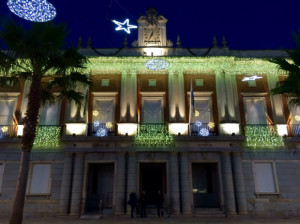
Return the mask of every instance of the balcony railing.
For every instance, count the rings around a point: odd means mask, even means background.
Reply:
[[[296,137],[300,137],[300,124],[291,124],[289,125],[288,126],[288,132],[289,136]]]
[[[212,123],[205,123],[197,122],[195,123],[191,123],[190,126],[190,130],[191,136],[216,136],[217,134],[215,124],[211,122]]]
[[[17,137],[18,127],[17,125],[0,125],[0,139],[4,139]]]
[[[245,125],[244,128],[244,134],[246,137],[246,146],[252,148],[272,148],[283,147],[284,143],[282,137],[278,135],[276,125],[269,125],[261,124],[263,125],[257,124],[259,125]]]
[[[116,134],[116,123],[109,122],[105,123],[101,123],[95,122],[94,123],[88,124],[88,130],[87,135],[90,136],[104,137],[105,136],[115,136]]]

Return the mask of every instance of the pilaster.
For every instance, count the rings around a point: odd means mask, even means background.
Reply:
[[[117,170],[116,175],[116,192],[115,196],[116,200],[115,214],[124,214],[125,196],[125,156],[126,156],[125,152],[119,152],[117,156],[117,161],[116,168]]]
[[[179,188],[179,180],[178,161],[178,152],[171,152],[170,155],[170,196],[170,200],[169,202],[172,214],[178,214],[180,213]]]
[[[188,215],[192,213],[192,206],[191,201],[192,203],[191,196],[191,187],[190,178],[188,153],[187,152],[183,152],[181,155],[181,168],[180,172],[181,182],[181,186],[182,206],[182,212],[184,215]]]

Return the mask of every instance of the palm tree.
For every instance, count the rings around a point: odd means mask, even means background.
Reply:
[[[281,81],[278,82],[276,87],[271,90],[271,94],[273,95],[280,94],[284,94],[289,97],[291,97],[290,104],[295,106],[300,105],[300,34],[296,35],[296,49],[287,51],[288,54],[291,60],[291,62],[284,58],[279,58],[271,59],[270,62],[277,64],[279,68],[280,69],[287,72],[288,76],[285,80]]]
[[[87,86],[91,84],[87,75],[82,74],[78,71],[82,71],[87,60],[84,56],[80,55],[75,49],[70,48],[63,50],[65,42],[65,38],[67,34],[65,25],[57,25],[53,23],[35,23],[27,29],[11,20],[3,25],[0,31],[0,38],[5,45],[7,49],[0,52],[0,84],[5,85],[9,82],[10,84],[22,81],[29,81],[31,84],[29,90],[27,108],[23,122],[24,126],[21,144],[21,161],[16,191],[9,223],[12,224],[18,224],[22,223],[23,211],[31,151],[33,146],[38,122],[39,108],[46,103],[52,103],[63,99],[74,100],[79,106],[84,98],[83,94],[76,92],[76,86],[79,84]],[[46,85],[41,85],[44,78],[53,80]],[[58,95],[53,95],[53,88],[60,90]]]

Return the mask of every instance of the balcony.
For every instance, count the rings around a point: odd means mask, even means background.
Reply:
[[[217,134],[216,128],[214,123],[213,122],[207,123],[198,122],[194,123],[191,123],[190,126],[190,135],[193,136],[200,136],[204,137],[209,136],[216,136]]]
[[[258,124],[256,125],[245,125],[244,128],[244,134],[246,137],[246,144],[245,142],[246,147],[260,149],[269,149],[280,148],[284,147],[283,137],[279,136],[278,134],[276,125],[270,125]]]
[[[18,135],[18,125],[0,125],[0,140],[3,139],[16,138]]]
[[[287,128],[288,128],[288,135],[291,137],[300,137],[300,124],[289,124]]]

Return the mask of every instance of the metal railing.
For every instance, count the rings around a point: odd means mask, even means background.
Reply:
[[[87,135],[90,136],[104,137],[107,136],[113,136],[117,135],[116,132],[116,123],[106,122],[108,123],[89,123],[88,126],[88,130]]]
[[[300,124],[289,124],[288,127],[288,135],[292,137],[300,137]]]
[[[15,138],[17,137],[18,127],[17,125],[0,125],[0,139]]]
[[[204,123],[198,122],[196,123],[191,123],[190,126],[190,135],[193,136],[205,136],[203,137],[210,136],[216,136],[217,134],[217,133],[216,129],[215,124],[211,123]]]

